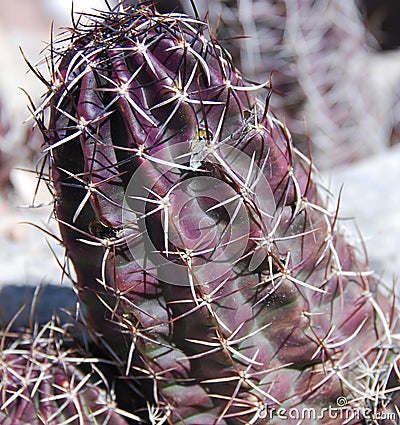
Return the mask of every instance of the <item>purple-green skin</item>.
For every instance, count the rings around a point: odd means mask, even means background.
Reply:
[[[158,407],[169,424],[199,424],[282,423],[272,415],[272,408],[336,408],[338,397],[347,397],[349,406],[376,406],[387,402],[384,388],[376,388],[376,381],[383,385],[391,371],[394,317],[390,302],[377,294],[377,282],[357,261],[355,252],[336,229],[336,216],[327,211],[318,194],[311,162],[292,147],[290,135],[285,126],[257,101],[216,40],[207,41],[207,26],[189,17],[159,15],[150,8],[110,14],[72,31],[70,47],[57,53],[61,59],[49,94],[50,122],[44,133],[55,193],[55,210],[66,250],[77,271],[76,289],[87,310],[87,320],[92,329],[123,362],[128,380],[150,383],[142,388],[150,404]],[[162,210],[154,212],[154,203],[187,178],[210,177],[220,181],[236,194],[246,208],[250,227],[245,252],[213,281],[191,271],[188,258],[175,253],[179,247],[164,242]],[[246,184],[236,180],[217,158],[225,146],[235,147],[258,166],[271,189],[276,207],[272,221],[261,214],[252,193],[243,194]],[[146,270],[132,255],[125,234],[140,238],[144,231],[166,260],[186,267],[194,285],[159,281],[156,270]],[[126,188],[139,167],[148,187],[147,218],[126,231]],[[216,202],[194,199],[188,217],[176,215],[187,241],[199,231],[197,224],[203,219],[212,220],[216,229],[230,224],[221,208],[209,211]],[[203,157],[200,168],[191,170],[177,166],[163,174],[154,158],[182,165],[173,154],[175,145],[188,154],[201,135],[208,135],[205,145],[211,152]],[[259,251],[256,240],[269,237],[264,258],[253,271],[250,258]],[[344,421],[327,417],[306,422],[338,424]],[[207,255],[199,255],[193,261],[207,262]],[[369,375],[364,373],[367,365],[376,365]],[[288,418],[285,423],[298,423],[297,419]],[[239,230],[233,227],[232,241]]]

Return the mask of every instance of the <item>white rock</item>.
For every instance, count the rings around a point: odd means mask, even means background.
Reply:
[[[400,278],[400,146],[396,146],[379,155],[374,156],[358,163],[335,169],[330,176],[331,182],[331,189],[336,196],[339,194],[341,185],[343,185],[340,206],[340,218],[354,217],[359,227],[367,248],[370,267],[385,278],[389,282],[395,277]]]

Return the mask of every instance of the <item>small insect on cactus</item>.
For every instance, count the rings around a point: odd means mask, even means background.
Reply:
[[[268,102],[262,103],[253,95],[256,90],[268,90],[268,83],[255,86],[248,84],[232,63],[229,54],[219,45],[203,21],[180,14],[159,14],[154,7],[141,5],[84,16],[63,40],[68,46],[50,45],[51,78],[46,99],[34,114],[44,136],[44,150],[55,199],[55,211],[66,250],[76,269],[75,287],[87,311],[86,321],[91,331],[119,365],[125,380],[138,386],[148,402],[148,409],[131,412],[152,423],[211,425],[286,423],[299,424],[388,423],[396,413],[393,397],[396,391],[397,317],[392,294],[365,267],[339,230],[337,212],[329,212],[321,196],[316,171],[311,160],[294,148],[289,130],[268,110]]]
[[[81,347],[77,347],[77,342],[73,340],[56,316],[50,322],[21,331],[12,331],[8,328],[1,331],[0,377],[0,421],[2,425],[59,425],[63,424],[80,425],[98,424],[117,425],[127,425],[129,420],[139,418],[117,407],[112,389],[101,369],[102,360],[93,357]]]

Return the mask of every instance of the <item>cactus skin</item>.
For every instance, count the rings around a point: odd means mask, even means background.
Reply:
[[[327,407],[336,408],[339,396],[347,398],[348,416],[353,409],[392,410],[389,378],[396,365],[396,313],[381,284],[358,259],[356,250],[346,242],[338,227],[337,213],[328,211],[319,193],[316,171],[310,160],[293,147],[289,130],[252,95],[253,89],[245,81],[202,22],[180,14],[160,15],[151,7],[105,12],[72,29],[67,49],[51,46],[53,60],[58,60],[47,97],[35,116],[43,131],[55,198],[55,212],[67,252],[75,267],[77,292],[87,309],[87,320],[92,332],[107,346],[110,354],[121,362],[126,379],[141,384],[149,403],[149,412],[133,412],[154,423],[197,425],[204,424],[281,423],[282,419],[273,414],[279,408],[314,409],[324,417],[305,419],[304,424],[343,424],[343,416],[329,417]],[[156,254],[177,273],[172,283],[158,262],[146,267],[136,255],[150,240],[155,247],[143,250],[150,262]],[[360,414],[347,423],[366,423],[369,419]],[[203,180],[216,183],[216,191],[208,193]],[[228,256],[224,263],[211,256],[222,251]],[[272,220],[263,208],[275,203]],[[246,235],[244,250],[240,255],[235,249]],[[51,120],[46,125],[42,113],[48,106]],[[229,156],[240,151],[238,162]],[[294,424],[300,421],[289,417],[285,422]],[[244,214],[248,222],[236,222]],[[266,180],[271,191],[264,192]]]
[[[115,403],[110,385],[101,371],[102,360],[92,357],[77,341],[72,339],[67,330],[55,315],[50,322],[21,331],[13,332],[7,328],[1,332],[0,381],[0,421],[2,425],[60,425],[64,424],[79,425],[101,424],[108,425],[129,425],[128,419],[135,419],[135,416],[119,409]]]

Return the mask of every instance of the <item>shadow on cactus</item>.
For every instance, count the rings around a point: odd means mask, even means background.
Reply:
[[[149,408],[131,412],[149,423],[208,425],[287,423],[292,424],[395,423],[398,409],[393,401],[397,369],[398,326],[393,294],[360,262],[357,250],[346,242],[338,226],[338,212],[328,210],[313,162],[293,147],[290,132],[269,110],[255,95],[256,90],[270,92],[270,82],[256,86],[248,84],[202,20],[179,14],[159,14],[153,6],[142,5],[82,16],[70,31],[49,46],[50,77],[47,96],[34,114],[44,136],[44,165],[40,176],[52,185],[56,216],[68,256],[76,268],[75,288],[87,311],[86,321],[90,332],[118,366],[124,380],[140,386]]]

